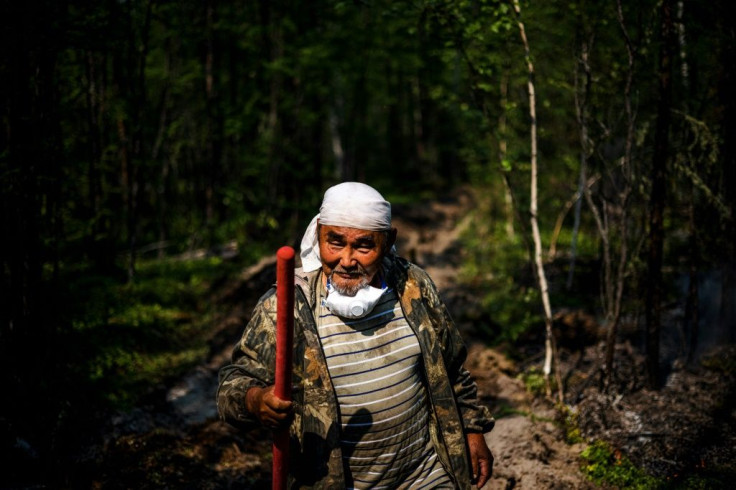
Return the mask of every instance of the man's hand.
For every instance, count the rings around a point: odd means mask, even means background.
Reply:
[[[491,476],[494,459],[492,454],[485,442],[483,434],[479,433],[468,433],[466,436],[471,458],[473,481],[479,489],[482,488]]]
[[[291,421],[292,402],[283,400],[279,398],[273,393],[274,389],[273,385],[264,388],[256,387],[250,388],[246,394],[246,402],[247,410],[257,418],[265,426],[271,429],[278,429],[283,427]]]

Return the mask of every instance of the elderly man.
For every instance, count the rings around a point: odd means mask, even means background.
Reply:
[[[425,272],[395,254],[396,229],[391,226],[391,206],[373,187],[349,181],[326,190],[320,211],[305,232],[301,248],[302,267],[295,271],[296,286],[293,378],[295,386],[293,403],[281,400],[273,394],[275,351],[276,296],[274,288],[261,298],[233,354],[231,364],[221,369],[217,405],[222,419],[239,427],[265,426],[274,429],[288,425],[291,439],[290,488],[471,488],[472,483],[481,488],[491,475],[493,458],[482,436],[495,424],[487,408],[478,404],[475,385],[463,364],[466,354],[464,344],[434,285]]]

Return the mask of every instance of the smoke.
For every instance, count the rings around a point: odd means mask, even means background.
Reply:
[[[736,318],[734,314],[736,310],[736,285],[733,279],[733,272],[725,268],[698,273],[698,334],[693,359],[697,359],[717,346],[733,342],[736,331]],[[689,349],[693,326],[685,321],[685,309],[690,280],[688,274],[680,274],[676,280],[677,302],[665,313],[662,324],[662,352],[663,360],[671,361],[679,357],[686,356]]]

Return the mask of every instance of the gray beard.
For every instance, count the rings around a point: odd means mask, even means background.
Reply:
[[[366,275],[364,273],[361,277],[361,280],[357,283],[353,285],[339,285],[334,281],[332,276],[336,273],[333,271],[329,277],[330,282],[335,290],[340,294],[346,296],[355,296],[359,290],[363,288],[368,285],[368,280]]]

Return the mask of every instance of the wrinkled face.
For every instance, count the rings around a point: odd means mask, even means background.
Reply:
[[[353,228],[324,225],[319,225],[319,246],[322,268],[325,278],[329,278],[336,290],[342,294],[353,296],[363,287],[367,284],[380,287],[380,280],[377,274],[383,257],[393,244],[396,233],[395,229],[390,232],[370,231]]]

